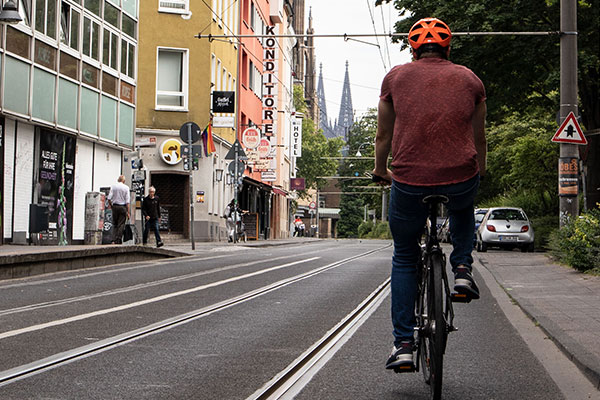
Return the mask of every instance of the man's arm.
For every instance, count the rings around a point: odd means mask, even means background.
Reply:
[[[474,135],[474,141],[477,153],[477,159],[481,176],[485,176],[487,163],[487,143],[485,135],[485,126],[486,110],[487,110],[485,101],[481,101],[476,107],[472,120],[472,124]]]
[[[393,134],[396,115],[392,103],[380,99],[378,109],[378,119],[377,132],[375,142],[375,169],[373,170],[373,174],[381,177],[391,183],[392,179],[391,172],[387,167],[387,163],[392,144]]]

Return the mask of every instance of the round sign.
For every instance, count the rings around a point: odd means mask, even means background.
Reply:
[[[239,160],[238,161],[238,166],[237,164],[238,172],[237,170],[238,176],[244,175],[243,174],[245,170],[245,164],[243,161]],[[235,176],[235,169],[236,165],[235,161],[233,161],[228,165],[228,169],[230,173],[230,174]]]
[[[175,165],[179,163],[182,159],[181,154],[181,149],[182,143],[176,139],[172,138],[164,141],[161,145],[159,149],[160,155],[164,162],[170,165]]]
[[[316,209],[316,203],[315,201],[311,201],[309,205],[309,207],[312,211],[312,209]]]
[[[185,143],[190,144],[195,143],[200,137],[202,133],[200,127],[196,123],[192,122],[187,122],[181,126],[180,131],[180,137]]]
[[[270,141],[266,138],[264,138],[260,140],[260,144],[258,146],[257,150],[260,158],[267,158],[271,150],[271,146]]]
[[[255,149],[259,146],[260,140],[260,132],[257,128],[249,127],[242,133],[242,142],[245,147],[249,149]]]

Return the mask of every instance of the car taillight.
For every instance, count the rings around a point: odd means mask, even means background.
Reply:
[[[521,229],[521,232],[528,232],[529,228],[529,226],[528,225],[524,225]]]
[[[492,225],[486,225],[487,230],[492,232],[496,232],[496,228]]]

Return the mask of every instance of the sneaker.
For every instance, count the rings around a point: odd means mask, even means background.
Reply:
[[[388,360],[387,360],[385,368],[388,369],[395,369],[402,366],[410,366],[414,365],[413,355],[414,347],[414,341],[402,341],[398,348],[394,346],[391,354]]]
[[[163,246],[165,244],[161,241],[160,240],[157,244],[157,248],[159,248]]]
[[[455,276],[455,283],[454,290],[459,293],[464,294],[468,296],[472,299],[479,299],[480,297],[479,290],[475,282],[470,269],[470,268],[462,265],[457,267],[454,274]]]

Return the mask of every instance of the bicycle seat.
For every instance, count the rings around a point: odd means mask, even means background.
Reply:
[[[447,196],[441,195],[430,195],[425,197],[424,197],[422,201],[426,204],[433,204],[446,203],[450,200]]]

